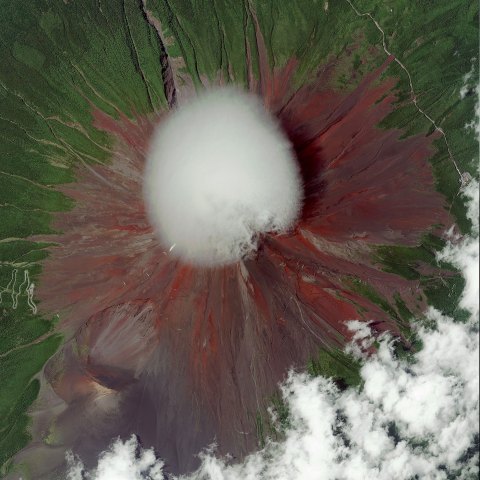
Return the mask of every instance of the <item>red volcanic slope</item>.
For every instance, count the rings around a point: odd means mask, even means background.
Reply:
[[[400,140],[401,131],[379,129],[376,125],[393,110],[395,80],[379,80],[392,59],[365,77],[351,93],[339,93],[328,86],[335,73],[335,63],[326,66],[312,83],[292,92],[291,78],[296,66],[294,59],[281,72],[269,73],[264,52],[260,47],[261,81],[250,81],[250,89],[262,95],[266,105],[279,120],[293,142],[302,169],[307,196],[303,216],[295,232],[287,236],[266,236],[256,257],[229,267],[211,269],[191,267],[171,258],[157,241],[146,218],[141,194],[144,157],[153,126],[161,117],[115,120],[95,109],[95,125],[116,137],[116,149],[110,164],[78,169],[78,183],[64,186],[63,191],[77,201],[74,210],[57,215],[55,225],[62,233],[45,264],[38,293],[44,312],[61,312],[62,328],[72,338],[48,365],[45,373],[56,394],[64,400],[67,408],[56,418],[56,430],[64,443],[89,461],[110,442],[112,436],[137,433],[146,446],[154,445],[172,471],[188,471],[196,465],[194,454],[216,439],[220,452],[241,456],[257,446],[254,419],[291,366],[303,366],[323,345],[341,347],[349,337],[344,322],[351,319],[376,320],[376,329],[398,331],[398,327],[380,308],[351,289],[351,278],[366,281],[388,300],[398,291],[409,305],[418,294],[416,284],[382,270],[371,260],[371,246],[381,244],[415,245],[434,224],[449,223],[442,196],[435,192],[429,159],[433,137],[418,136]]]

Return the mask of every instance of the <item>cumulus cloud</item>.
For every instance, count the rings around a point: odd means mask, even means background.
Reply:
[[[468,322],[458,322],[431,307],[425,314],[431,322],[417,323],[417,333],[424,346],[410,361],[395,357],[393,341],[387,334],[380,339],[378,351],[374,356],[367,357],[364,352],[372,340],[368,327],[359,322],[350,322],[350,328],[356,331],[350,352],[362,359],[361,375],[364,386],[340,391],[331,381],[322,377],[314,378],[302,373],[291,373],[280,389],[290,412],[290,424],[283,441],[269,441],[264,449],[249,456],[241,463],[235,464],[224,458],[218,458],[210,451],[201,454],[202,464],[198,471],[181,478],[185,480],[361,480],[478,478],[478,454],[473,446],[478,439],[479,425],[479,399],[478,274],[478,220],[474,228],[474,237],[452,239],[440,256],[463,269],[466,285],[460,304],[471,313]],[[167,477],[162,473],[163,463],[155,458],[151,450],[141,450],[133,437],[125,443],[117,440],[109,450],[100,456],[98,468],[90,473],[84,472],[81,462],[70,457],[70,480],[131,480],[142,479],[159,480]],[[470,200],[472,221],[478,211],[478,184],[473,182],[462,192]],[[425,323],[435,325],[426,328]]]
[[[143,449],[139,447],[136,437],[132,436],[129,440],[123,442],[120,440],[115,441],[109,449],[100,455],[97,468],[91,472],[86,472],[82,463],[79,459],[75,458],[70,451],[67,455],[67,461],[70,466],[69,471],[67,476],[67,480],[163,480],[164,476],[162,472],[163,466],[163,462],[156,458],[152,449]]]
[[[478,317],[479,313],[478,297],[479,287],[479,200],[479,186],[478,182],[472,180],[468,185],[464,187],[462,193],[469,203],[470,207],[467,215],[471,222],[473,236],[465,238],[452,236],[451,240],[443,251],[438,256],[439,259],[447,261],[451,263],[463,272],[466,283],[465,288],[459,306],[471,312],[474,318]]]
[[[177,110],[161,123],[154,137],[147,160],[144,184],[145,199],[150,219],[169,254],[178,255],[194,263],[203,265],[231,263],[256,249],[257,236],[270,231],[282,232],[288,230],[299,216],[303,193],[299,171],[291,146],[277,125],[254,96],[229,88],[208,91]]]

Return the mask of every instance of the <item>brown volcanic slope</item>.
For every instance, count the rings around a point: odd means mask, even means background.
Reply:
[[[419,311],[417,283],[386,272],[372,260],[372,245],[417,245],[421,236],[435,225],[450,223],[442,196],[435,192],[429,161],[433,136],[401,139],[402,131],[378,129],[377,124],[393,110],[395,79],[381,77],[391,60],[364,77],[350,93],[339,93],[331,86],[339,61],[321,67],[314,81],[296,90],[290,81],[297,65],[294,58],[280,71],[270,72],[260,54],[261,80],[250,82],[250,90],[262,96],[267,108],[276,116],[293,143],[304,176],[306,199],[302,218],[292,235],[264,237],[257,257],[223,268],[197,268],[171,258],[158,242],[146,218],[142,197],[142,171],[152,129],[163,117],[114,120],[96,108],[94,125],[116,137],[116,148],[108,165],[79,168],[77,182],[61,189],[77,203],[73,210],[56,215],[55,225],[61,232],[45,264],[38,294],[44,312],[62,312],[62,327],[70,339],[48,364],[45,373],[58,406],[54,418],[57,445],[74,449],[88,464],[118,435],[138,434],[145,446],[153,445],[171,472],[184,472],[193,469],[198,461],[195,454],[215,440],[220,452],[240,457],[258,446],[254,420],[292,366],[301,367],[323,347],[341,347],[350,336],[344,322],[353,319],[375,320],[375,329],[401,333],[395,321],[355,288],[355,282],[365,282],[390,302],[397,291],[412,311]],[[49,470],[62,461],[58,452],[38,461],[40,470]]]

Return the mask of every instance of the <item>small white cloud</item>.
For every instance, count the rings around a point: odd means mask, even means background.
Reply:
[[[468,200],[470,207],[468,213],[468,217],[471,221],[472,225],[473,236],[465,238],[452,238],[443,251],[437,256],[441,260],[445,260],[451,263],[462,271],[466,282],[466,284],[459,306],[471,312],[473,317],[477,318],[479,314],[478,296],[479,288],[479,240],[478,236],[479,232],[479,185],[477,181],[472,180],[462,191],[463,196]]]
[[[70,453],[67,454],[67,461],[70,466],[67,479],[70,480],[163,480],[164,476],[162,472],[163,468],[163,462],[156,458],[152,449],[145,449],[139,448],[136,437],[132,436],[129,440],[123,442],[119,439],[115,441],[109,449],[100,455],[97,468],[91,472],[85,472],[82,462]]]

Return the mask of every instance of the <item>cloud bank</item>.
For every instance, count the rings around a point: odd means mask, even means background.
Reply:
[[[350,325],[356,332],[354,344],[349,349],[363,360],[361,375],[364,383],[362,388],[339,391],[330,380],[292,372],[282,387],[282,394],[289,408],[291,422],[283,441],[268,443],[264,449],[246,458],[243,463],[235,464],[224,458],[217,458],[211,450],[201,454],[202,464],[199,470],[188,476],[180,477],[185,480],[296,480],[363,479],[380,480],[421,478],[425,479],[478,478],[478,448],[479,406],[478,267],[478,184],[472,182],[463,193],[470,202],[470,216],[474,225],[474,236],[465,239],[454,238],[439,256],[462,269],[467,283],[459,306],[471,313],[468,322],[459,322],[430,307],[425,316],[431,322],[417,321],[417,330],[423,347],[414,357],[414,362],[395,358],[391,337],[380,338],[378,353],[367,359],[362,348],[372,340],[368,330],[353,321]],[[69,453],[69,480],[162,480],[167,478],[162,460],[156,458],[152,450],[142,449],[134,437],[125,442],[118,440],[100,456],[97,469],[86,472],[80,460]]]
[[[150,219],[167,251],[193,263],[204,265],[233,263],[256,249],[257,236],[270,231],[284,232],[291,227],[299,215],[303,194],[299,170],[290,144],[273,119],[254,96],[228,87],[207,92],[174,112],[158,127],[148,155],[144,184],[144,193]]]

